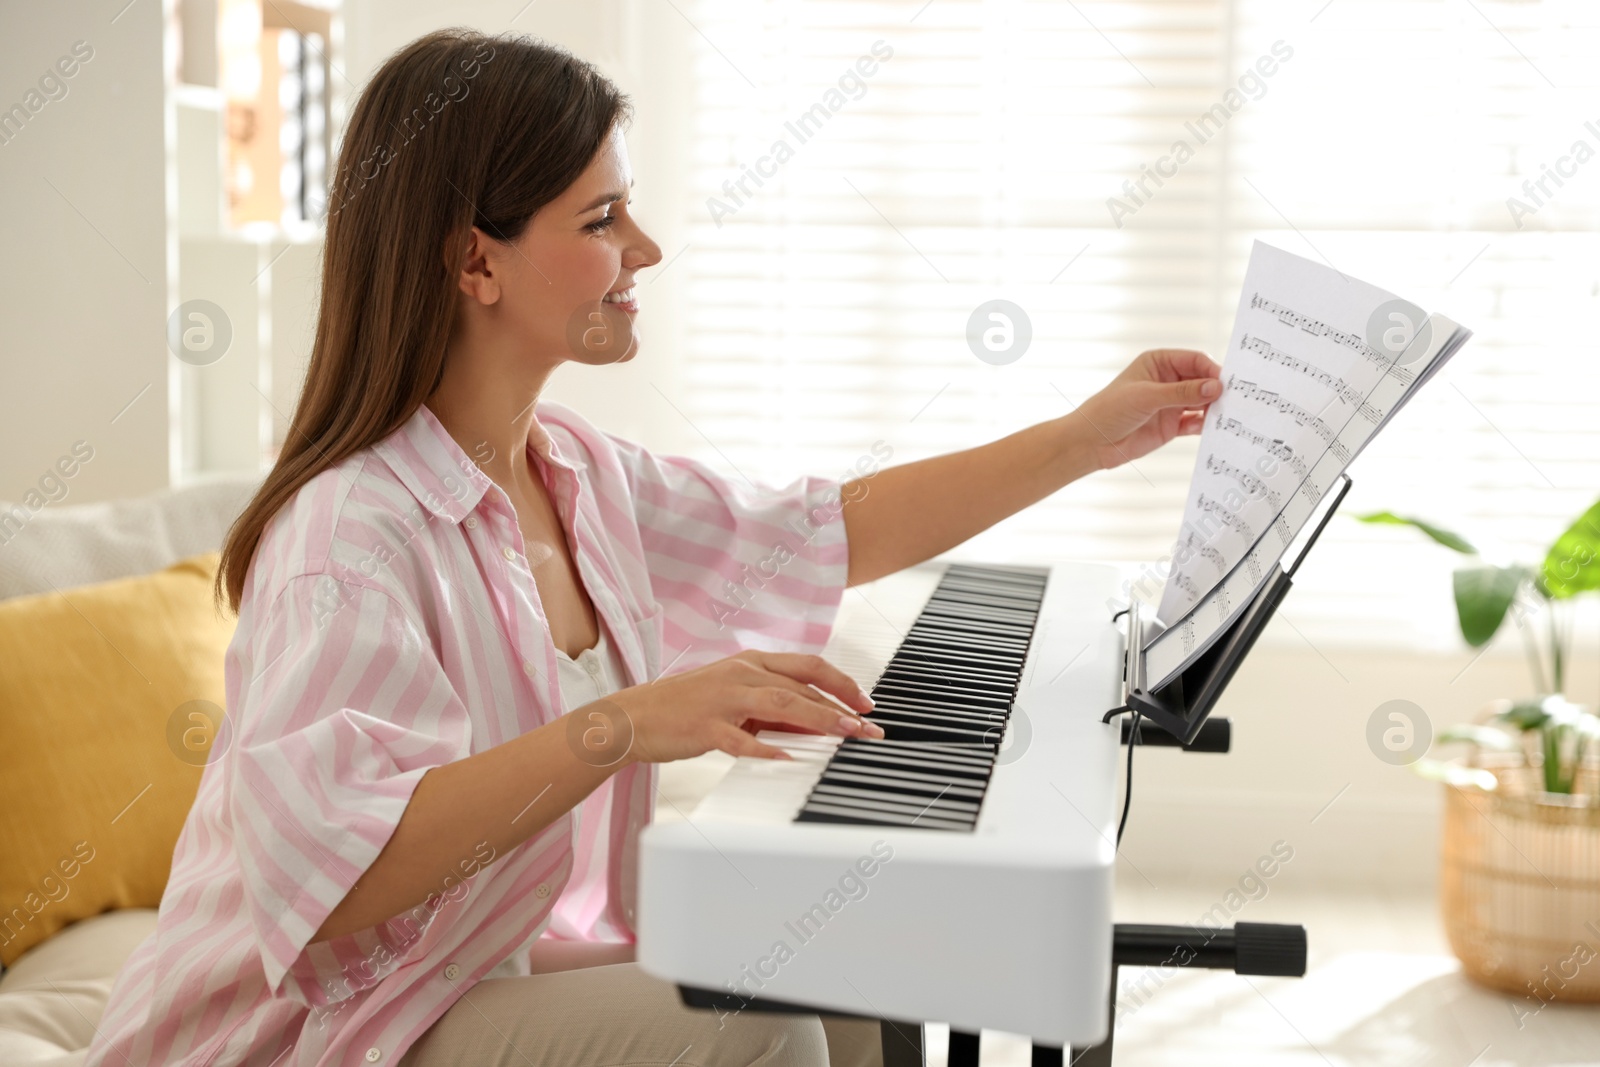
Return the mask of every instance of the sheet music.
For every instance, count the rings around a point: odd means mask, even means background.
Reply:
[[[1404,402],[1470,335],[1442,315],[1422,319],[1420,310],[1386,291],[1257,241],[1248,267],[1229,348],[1223,359],[1223,392],[1208,412],[1173,565],[1157,614],[1166,628],[1146,646],[1146,675],[1152,687],[1162,685],[1196,658],[1242,612],[1346,466]],[[1404,322],[1423,326],[1397,334],[1382,332],[1393,309],[1401,310]]]

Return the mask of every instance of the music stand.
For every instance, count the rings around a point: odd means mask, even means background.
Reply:
[[[1199,657],[1169,682],[1153,690],[1145,689],[1144,643],[1139,601],[1134,600],[1128,609],[1124,706],[1107,713],[1106,720],[1118,712],[1130,710],[1171,734],[1185,746],[1194,741],[1213,707],[1292,585],[1292,578],[1353,484],[1347,474],[1340,474],[1342,484],[1287,572],[1276,562],[1240,617]]]

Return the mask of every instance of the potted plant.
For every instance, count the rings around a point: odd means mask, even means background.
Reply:
[[[1444,784],[1446,792],[1440,878],[1441,905],[1447,936],[1467,975],[1489,986],[1526,996],[1525,1015],[1552,1001],[1600,1001],[1600,718],[1568,699],[1567,686],[1573,636],[1573,600],[1600,587],[1600,504],[1596,503],[1554,542],[1540,565],[1487,563],[1466,538],[1422,520],[1383,512],[1360,516],[1363,522],[1413,526],[1438,543],[1470,558],[1453,576],[1454,595],[1462,637],[1474,648],[1485,646],[1511,615],[1521,632],[1536,696],[1528,700],[1494,702],[1479,721],[1443,730],[1436,740],[1469,744],[1468,754],[1458,761],[1421,760],[1416,770]]]

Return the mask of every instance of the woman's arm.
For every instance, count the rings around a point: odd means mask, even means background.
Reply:
[[[364,929],[394,917],[448,888],[446,877],[461,878],[462,866],[486,842],[500,858],[574,807],[614,772],[633,762],[660,762],[692,757],[716,748],[734,755],[784,756],[779,750],[759,742],[742,727],[751,721],[841,736],[882,736],[881,729],[821,695],[831,693],[856,713],[868,713],[872,704],[853,680],[817,657],[779,653],[748,652],[653,683],[624,689],[497,746],[429,771],[421,777],[387,844],[310,939],[315,943]]]
[[[882,470],[845,486],[843,511],[849,547],[848,585],[863,584],[939,555],[1088,473],[1137,459],[1178,435],[1199,433],[1208,404],[1220,394],[1219,367],[1202,353],[1181,349],[1159,349],[1143,353],[1111,383],[1072,412],[979,447]]]
[[[486,841],[497,858],[545,828],[598,787],[619,767],[598,767],[582,761],[567,743],[568,719],[583,712],[580,708],[546,725],[467,758],[431,769],[420,779],[388,842],[360,879],[349,890],[311,938],[316,943],[381,923],[450,888],[447,878],[461,879],[461,865]]]

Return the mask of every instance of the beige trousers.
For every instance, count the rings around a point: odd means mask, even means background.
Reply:
[[[744,1067],[882,1067],[878,1021],[744,1011],[733,1015],[684,1007],[674,985],[646,974],[633,962],[600,963],[600,957],[556,959],[535,949],[535,969],[546,973],[481,981],[436,1021],[400,1060],[400,1067]]]

